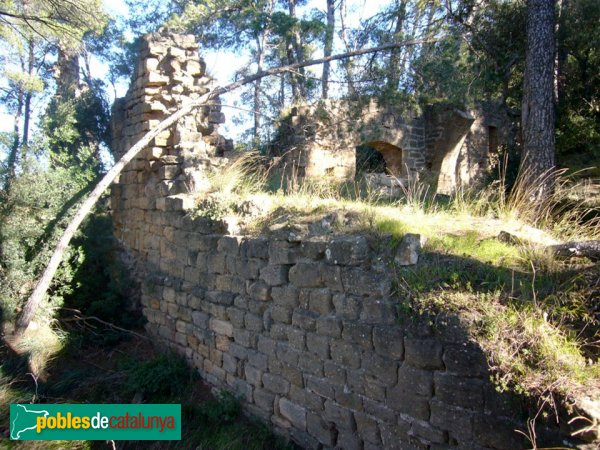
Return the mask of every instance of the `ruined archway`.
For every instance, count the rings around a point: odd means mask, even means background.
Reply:
[[[406,169],[403,165],[402,148],[385,141],[376,140],[370,141],[356,147],[356,174],[366,183],[369,192],[374,192],[378,196],[384,198],[395,198],[401,195],[403,190],[402,186],[406,177]]]
[[[401,177],[405,171],[403,166],[402,149],[399,147],[388,142],[382,141],[371,141],[366,144],[367,146],[376,150],[384,157],[387,173],[396,177]]]

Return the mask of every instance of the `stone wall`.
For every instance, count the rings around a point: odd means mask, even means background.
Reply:
[[[307,229],[322,231],[305,234],[284,227],[265,236],[232,236],[226,222],[193,216],[196,196],[187,193],[189,183],[201,183],[207,170],[227,163],[221,158],[215,124],[223,119],[216,110],[207,109],[165,133],[128,166],[113,187],[111,201],[117,238],[137,264],[135,275],[141,287],[141,303],[150,335],[180,354],[213,386],[228,389],[239,395],[246,410],[305,448],[376,449],[515,449],[524,447],[524,439],[513,430],[526,428],[524,411],[518,399],[501,396],[490,383],[486,360],[480,348],[469,339],[468,320],[460,316],[439,316],[430,323],[416,319],[400,307],[402,301],[393,293],[392,245],[389,239],[358,235],[333,235],[325,224]],[[183,100],[186,89],[191,95],[205,92],[209,83],[191,38],[172,35],[152,35],[144,39],[141,62],[128,95],[115,109],[114,124],[117,152],[123,151],[135,138]],[[562,441],[557,433],[548,442]]]
[[[381,177],[368,177],[377,181],[375,188],[391,184],[393,191],[398,179],[402,182],[409,178],[419,176],[434,185],[438,193],[451,194],[458,186],[470,186],[479,183],[490,167],[490,149],[497,146],[490,144],[490,133],[494,132],[494,139],[497,145],[506,143],[511,126],[505,114],[493,103],[482,103],[467,113],[448,105],[427,106],[423,114],[391,105],[381,106],[374,100],[366,101],[362,99],[357,101],[327,100],[316,105],[295,107],[290,114],[282,119],[279,126],[277,139],[272,143],[272,153],[283,156],[285,165],[295,176],[316,178],[329,177],[341,180],[353,180],[356,173],[356,148],[361,145],[367,145],[381,153],[386,161],[387,171],[393,177],[382,182]]]
[[[425,164],[424,147],[424,128],[423,119],[417,115],[391,106],[381,107],[374,101],[350,101],[328,100],[312,106],[301,106],[293,108],[291,113],[281,121],[277,138],[272,144],[272,153],[283,156],[287,166],[300,176],[317,178],[328,176],[342,180],[354,179],[356,168],[356,147],[365,144],[379,150],[383,155],[390,173],[398,177],[404,177],[411,173],[416,173],[423,169]]]

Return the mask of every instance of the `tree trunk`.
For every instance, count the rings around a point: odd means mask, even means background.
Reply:
[[[300,64],[304,63],[304,54],[301,36],[297,24],[292,28],[291,37],[291,42],[293,50],[293,62]],[[304,66],[300,66],[298,70],[300,77],[298,77],[297,86],[298,90],[299,100],[306,99],[307,97],[307,90],[304,75],[305,75]],[[288,9],[290,17],[296,22],[298,21],[296,10],[296,6],[297,0],[288,0]]]
[[[23,134],[21,148],[22,146],[22,156],[24,157],[27,151],[28,144],[29,140],[29,133],[31,113],[31,106],[32,94],[31,90],[28,90],[25,95],[24,106],[24,111]],[[28,74],[30,78],[33,77],[34,71],[34,43],[31,39],[28,43]]]
[[[547,195],[551,192],[553,183],[550,173],[555,164],[554,107],[554,34],[555,21],[554,0],[527,0],[527,33],[526,64],[524,81],[522,113],[523,146],[519,174],[522,178],[540,185],[534,187],[536,200]]]
[[[20,137],[21,130],[20,130],[24,101],[24,93],[22,88],[18,87],[19,92],[18,93],[17,108],[14,119],[13,128],[13,140],[8,157],[7,164],[7,177],[4,189],[7,194],[10,189],[10,186],[16,175],[16,170],[20,146],[21,146]]]
[[[335,0],[326,0],[327,6],[327,26],[324,45],[324,56],[327,57],[331,55],[333,48],[333,44],[335,25]],[[322,82],[322,99],[328,99],[328,87],[330,71],[330,62],[323,63]]]
[[[352,49],[349,42],[347,34],[347,28],[345,24],[346,19],[347,15],[347,7],[346,0],[341,0],[340,5],[340,14],[341,36],[345,46],[346,52],[350,52]],[[343,64],[346,74],[348,90],[348,94],[351,98],[355,98],[357,96],[357,92],[356,88],[354,84],[354,76],[352,64],[351,60],[346,60]]]
[[[570,5],[570,0],[559,0],[559,14],[557,26],[557,37],[556,66],[555,89],[555,100],[559,112],[564,101],[564,95],[565,75],[564,70],[566,65],[568,53],[565,43],[567,33],[566,26],[566,21]]]
[[[400,78],[400,71],[401,49],[400,47],[395,47],[390,50],[390,57],[388,63],[388,68],[387,85],[389,90],[394,91],[398,89]],[[406,4],[405,0],[400,0],[396,14],[396,21],[393,39],[394,42],[399,41],[401,37],[403,29],[405,16],[406,16]]]
[[[258,143],[259,139],[260,123],[260,112],[261,108],[260,101],[261,79],[255,81],[254,86],[254,97],[253,101],[254,115],[254,125],[253,134],[255,143]],[[257,52],[256,59],[257,57],[257,72],[261,72],[264,60],[264,44],[265,32],[263,31],[256,36]]]
[[[50,260],[36,286],[26,303],[17,321],[15,332],[20,334],[26,330],[44,297],[71,239],[84,219],[91,211],[103,193],[121,172],[125,166],[159,134],[195,109],[204,105],[222,94],[232,91],[247,84],[252,83],[267,76],[285,73],[304,67],[321,64],[327,61],[333,61],[375,52],[386,51],[396,45],[416,45],[423,42],[417,41],[401,43],[394,43],[374,48],[359,50],[351,52],[270,69],[249,76],[202,96],[197,100],[190,102],[161,122],[134,145],[123,156],[106,174],[100,181],[80,207],[62,235],[51,256]]]

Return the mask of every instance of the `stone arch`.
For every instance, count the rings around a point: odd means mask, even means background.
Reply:
[[[364,143],[365,144],[381,153],[385,161],[385,165],[388,173],[393,176],[400,177],[405,172],[403,164],[403,152],[400,147],[385,141],[375,140]]]

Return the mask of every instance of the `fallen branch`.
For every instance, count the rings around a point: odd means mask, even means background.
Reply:
[[[50,260],[36,286],[26,303],[17,321],[14,333],[21,334],[26,330],[46,293],[67,248],[72,238],[84,219],[88,215],[103,193],[131,160],[139,153],[150,144],[155,137],[195,109],[202,106],[221,95],[265,77],[282,73],[300,68],[377,52],[383,51],[402,46],[417,45],[434,42],[430,40],[416,40],[418,41],[397,42],[373,48],[363,49],[265,70],[239,80],[224,87],[217,88],[195,100],[183,105],[183,107],[161,122],[155,128],[151,130],[123,155],[119,161],[107,172],[80,207],[62,235],[51,256]]]
[[[561,244],[551,245],[542,248],[557,258],[562,259],[566,259],[574,257],[586,257],[595,262],[600,261],[600,240],[590,240],[586,241],[571,241]],[[501,231],[497,237],[499,241],[507,243],[511,245],[519,246],[526,245],[527,242],[505,231]]]
[[[143,335],[134,331],[123,328],[115,325],[111,323],[94,316],[82,316],[76,315],[69,318],[62,319],[63,322],[74,321],[80,321],[87,322],[88,320],[92,320],[102,324],[110,328],[118,331],[127,333],[135,336],[141,339],[150,340],[148,336]],[[63,308],[61,309],[73,311],[77,313],[81,314],[81,312],[77,310],[69,308]]]
[[[562,244],[550,246],[548,248],[556,257],[561,258],[582,257],[586,257],[595,262],[600,261],[600,240],[592,240],[588,241],[572,241]]]

